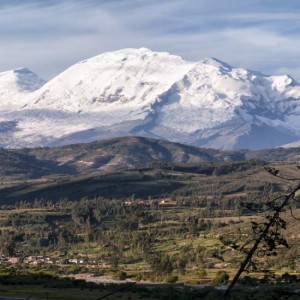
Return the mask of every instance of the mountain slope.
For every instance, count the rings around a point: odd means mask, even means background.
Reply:
[[[61,167],[68,168],[80,174],[103,171],[116,170],[121,170],[140,166],[144,167],[148,164],[155,162],[172,163],[196,163],[212,161],[217,162],[241,160],[245,156],[240,156],[236,153],[224,152],[212,149],[201,149],[196,147],[149,138],[137,137],[124,137],[122,138],[116,138],[84,144],[75,144],[66,146],[51,148],[43,148],[23,149],[16,152],[34,157],[40,161],[47,161],[52,162]]]
[[[66,175],[87,174],[96,172],[121,170],[135,168],[140,166],[144,167],[152,163],[188,163],[217,162],[243,160],[244,156],[237,153],[227,153],[212,149],[201,149],[194,147],[160,140],[138,137],[124,137],[84,144],[75,144],[66,146],[51,148],[40,148],[12,149],[8,150],[0,149],[0,176],[3,178],[36,178],[49,175]]]
[[[295,148],[287,149],[281,148],[268,150],[250,151],[222,151],[214,149],[205,149],[156,139],[140,137],[123,137],[83,144],[75,144],[66,146],[49,148],[49,147],[40,148],[14,149],[5,150],[0,148],[0,174],[1,180],[22,179],[37,178],[52,175],[78,175],[112,171],[123,171],[127,169],[143,168],[153,164],[161,164],[175,165],[187,168],[192,167],[196,169],[209,163],[224,163],[229,164],[235,162],[243,162],[249,160],[262,160],[268,162],[291,162],[295,163],[300,161],[300,148]]]
[[[22,106],[27,103],[26,99],[27,99],[28,94],[42,87],[42,86],[46,82],[36,74],[26,68],[20,68],[13,70],[9,71],[0,73],[0,98],[1,110],[8,109],[13,109],[18,108]]]
[[[38,89],[23,96],[21,101],[13,99],[17,103],[21,104],[17,111],[0,108],[0,121],[8,128],[0,131],[0,145],[7,147],[38,146],[44,145],[53,146],[92,141],[98,139],[130,135],[152,137],[199,146],[223,149],[236,149],[245,148],[254,149],[269,148],[291,143],[300,139],[300,86],[289,76],[270,76],[240,68],[234,68],[216,59],[209,58],[196,62],[186,62],[178,56],[142,49],[126,49],[102,54],[74,65]]]
[[[265,159],[271,161],[300,161],[299,149],[278,149],[255,151],[222,151],[211,149],[203,149],[159,140],[136,137],[128,137],[83,144],[65,146],[57,148],[43,148],[4,150],[0,151],[1,180],[0,195],[0,202],[10,204],[20,200],[32,201],[39,199],[58,201],[64,198],[72,200],[79,200],[84,197],[92,198],[100,196],[108,198],[141,197],[148,199],[149,197],[164,196],[168,193],[175,192],[182,195],[195,194],[208,196],[215,195],[215,187],[218,186],[219,192],[224,195],[233,194],[239,197],[241,192],[249,193],[256,192],[262,192],[272,181],[273,191],[287,190],[289,183],[271,176],[267,176],[264,167],[265,163],[256,159]],[[287,170],[291,177],[297,177],[296,164],[280,164],[280,168]],[[252,161],[243,161],[250,158]]]
[[[90,59],[75,64],[42,87],[34,96],[35,101],[31,108],[59,110],[74,112],[100,112],[108,108],[138,108],[155,103],[157,97],[171,87],[173,83],[182,78],[182,76],[192,68],[193,64],[183,60],[178,56],[170,55],[167,53],[152,52],[144,48],[139,49],[126,49],[119,51],[105,53]]]
[[[300,88],[293,79],[287,76],[268,76],[238,68],[233,68],[217,60],[211,59],[206,59],[195,66],[181,81],[177,82],[167,94],[164,105],[159,114],[153,132],[160,132],[159,127],[164,126],[168,132],[172,132],[175,136],[182,133],[182,142],[208,147],[228,149],[241,148],[259,149],[277,146],[294,138],[300,134],[299,121],[298,117],[300,113]],[[168,133],[162,137],[166,137]]]

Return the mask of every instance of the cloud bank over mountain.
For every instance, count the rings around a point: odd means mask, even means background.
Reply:
[[[6,0],[0,2],[0,71],[26,66],[47,78],[51,78],[75,62],[102,52],[131,47],[146,47],[159,51],[167,51],[178,54],[188,60],[197,61],[204,57],[217,57],[233,65],[245,67],[249,69],[258,69],[267,74],[278,74],[287,73],[300,80],[300,66],[298,50],[300,46],[300,2],[289,0],[285,1],[277,0],[243,0],[210,1],[206,0],[167,0],[163,1],[123,0],[98,1],[94,0],[81,1],[77,0],[58,1],[52,0],[39,1],[35,0],[24,1]]]

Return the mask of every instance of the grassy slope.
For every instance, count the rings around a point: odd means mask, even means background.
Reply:
[[[269,161],[300,161],[300,152],[299,148],[287,149],[279,149],[256,151],[250,152],[245,150],[241,151],[222,151],[211,149],[204,149],[155,139],[136,137],[124,137],[84,144],[70,145],[61,147],[53,148],[13,149],[0,151],[0,176],[13,178],[17,176],[21,178],[31,179],[45,176],[61,174],[66,175],[85,174],[102,171],[114,171],[137,167],[155,162],[160,162],[190,164],[197,164],[210,161],[219,162],[224,162],[241,161],[249,159],[259,159]]]
[[[132,196],[133,194],[136,198],[161,197],[172,194],[177,195],[191,195],[195,194],[205,197],[216,197],[222,195],[225,197],[236,197],[261,192],[271,184],[275,191],[285,190],[292,184],[277,179],[269,175],[264,171],[263,166],[248,167],[250,168],[239,172],[234,172],[221,176],[217,176],[213,175],[207,176],[200,174],[188,172],[178,172],[169,170],[153,169],[149,169],[142,171],[134,171],[119,173],[109,173],[98,175],[84,175],[40,181],[41,180],[22,181],[0,186],[0,203],[12,203],[22,200],[32,201],[37,198],[57,201],[64,198],[71,200],[78,200],[85,197],[90,198],[99,196],[112,199],[118,199]],[[280,165],[280,168],[293,177],[297,172],[295,166],[291,165]]]

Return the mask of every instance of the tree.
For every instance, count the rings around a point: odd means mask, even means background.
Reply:
[[[264,207],[260,209],[256,207],[254,202],[244,204],[249,209],[258,212],[262,212],[266,213],[264,222],[260,223],[252,222],[252,230],[255,237],[240,245],[235,242],[223,240],[222,241],[225,245],[229,246],[233,249],[238,250],[245,254],[246,256],[239,269],[224,294],[223,299],[226,299],[229,295],[239,279],[242,273],[250,269],[255,270],[257,269],[256,263],[253,259],[255,253],[258,257],[269,256],[276,256],[278,247],[283,246],[289,248],[288,244],[282,233],[282,230],[286,229],[286,222],[282,217],[282,213],[288,210],[291,212],[291,216],[295,218],[293,214],[293,205],[296,202],[300,202],[298,198],[298,194],[300,190],[300,178],[289,178],[281,175],[280,170],[270,167],[265,167],[266,171],[273,176],[290,181],[298,181],[295,187],[288,193],[284,195],[281,195],[271,200],[267,199],[264,203]],[[300,170],[300,165],[296,167]]]
[[[168,275],[172,273],[174,269],[172,262],[169,256],[169,255],[161,253],[154,253],[154,254],[149,256],[147,259],[150,266],[150,267],[156,275]]]
[[[222,270],[221,270],[217,272],[215,277],[213,281],[214,284],[217,285],[223,285],[228,283],[229,279],[229,275],[226,271]]]
[[[177,258],[176,265],[176,266],[179,272],[179,274],[184,275],[185,275],[186,271],[186,267],[188,263],[188,256],[184,254],[182,254]]]
[[[202,279],[206,277],[207,275],[207,273],[204,267],[205,266],[201,266],[198,272],[199,278]]]
[[[3,243],[1,249],[4,255],[10,257],[14,255],[15,251],[15,246],[16,246],[14,238],[10,238],[3,241]]]

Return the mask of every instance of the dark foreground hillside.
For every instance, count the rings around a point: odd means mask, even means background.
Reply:
[[[225,163],[203,163],[199,165],[163,164],[156,166],[120,172],[108,172],[101,174],[96,174],[56,177],[47,177],[42,179],[26,180],[17,180],[10,182],[2,182],[0,189],[0,204],[12,204],[21,201],[32,202],[37,199],[43,199],[49,201],[59,201],[64,198],[73,201],[77,201],[83,198],[92,199],[96,197],[103,197],[109,199],[137,198],[141,199],[173,197],[186,197],[208,199],[212,202],[216,201],[216,206],[221,198],[238,198],[239,200],[268,191],[275,193],[285,191],[291,186],[289,182],[283,181],[266,175],[264,168],[265,164],[259,161],[251,161],[247,162]],[[279,166],[292,176],[297,170],[295,164]]]

